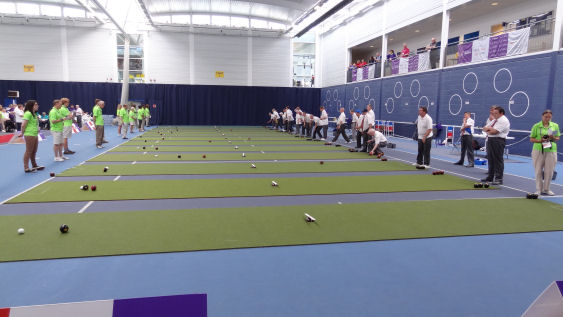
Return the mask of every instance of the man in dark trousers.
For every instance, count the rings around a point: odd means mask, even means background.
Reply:
[[[346,134],[345,130],[346,128],[346,121],[345,108],[341,107],[339,111],[340,111],[340,115],[337,120],[337,127],[336,125],[337,132],[332,141],[333,142],[335,142],[341,134],[348,144],[349,142],[350,144],[350,140]]]
[[[486,147],[488,164],[488,176],[481,180],[485,182],[491,182],[492,185],[503,185],[504,159],[504,150],[506,145],[506,141],[510,128],[510,121],[506,118],[504,109],[497,105],[492,112],[494,119],[486,126],[482,130],[488,134]]]
[[[467,153],[468,164],[467,167],[474,167],[474,156],[473,139],[474,125],[474,121],[471,117],[470,112],[465,112],[462,126],[460,130],[461,138],[461,156],[459,161],[453,164],[458,165],[463,165],[466,153]]]

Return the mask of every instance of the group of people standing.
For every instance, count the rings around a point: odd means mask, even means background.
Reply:
[[[128,128],[130,133],[134,133],[134,127],[137,127],[139,132],[143,132],[145,127],[145,126],[149,127],[150,112],[148,104],[144,105],[138,106],[138,110],[134,105],[129,105],[126,104],[122,105],[118,105],[117,110],[118,134],[124,139],[128,139],[127,134]]]
[[[52,108],[49,112],[50,132],[53,138],[54,162],[61,162],[69,159],[66,155],[71,155],[76,153],[69,148],[69,140],[72,136],[72,126],[77,114],[69,110],[70,99],[66,98],[52,100]],[[43,170],[44,166],[37,165],[36,154],[38,149],[39,135],[39,117],[38,112],[39,106],[36,100],[28,100],[25,104],[23,111],[23,116],[20,136],[23,136],[26,148],[23,158],[24,172],[30,173]],[[93,112],[96,128],[96,144],[100,149],[102,143],[108,143],[103,138],[103,121],[101,109],[105,106],[103,101],[96,99],[96,105]],[[31,168],[28,166],[31,161]]]
[[[281,116],[274,107],[269,114],[270,119],[266,122],[271,125],[273,129],[281,129],[282,132],[293,133],[293,125],[295,120],[296,129],[295,134],[314,138],[318,135],[319,139],[326,140],[328,132],[328,115],[324,107],[320,106],[320,116],[316,116],[301,110],[299,106],[294,109],[295,113],[295,119],[292,110],[288,107],[283,108]]]

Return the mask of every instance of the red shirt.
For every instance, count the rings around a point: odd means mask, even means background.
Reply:
[[[407,57],[410,53],[410,49],[409,51],[408,47],[404,47],[401,53],[402,53],[402,57]]]

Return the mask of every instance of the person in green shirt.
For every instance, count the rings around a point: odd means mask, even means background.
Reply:
[[[552,116],[552,111],[548,109],[542,113],[542,120],[534,125],[532,128],[530,136],[530,141],[533,143],[532,156],[535,172],[536,182],[536,194],[538,194],[553,196],[554,194],[550,189],[550,185],[555,167],[557,163],[557,146],[556,142],[560,139],[560,132],[558,124],[551,122]]]
[[[28,100],[25,105],[23,118],[21,132],[24,138],[26,146],[26,150],[23,157],[24,171],[26,173],[34,172],[38,170],[43,170],[45,166],[39,166],[36,161],[36,155],[38,147],[38,118],[37,111],[39,107],[38,103],[34,100]],[[29,169],[29,162],[30,160],[33,168]]]
[[[63,161],[68,158],[64,156],[62,152],[63,144],[63,126],[64,116],[60,113],[60,109],[62,105],[61,100],[57,99],[53,101],[53,107],[49,113],[50,127],[51,132],[53,139],[54,161],[59,162]]]
[[[62,105],[59,111],[64,118],[63,125],[63,142],[64,150],[63,154],[74,154],[75,152],[69,149],[68,143],[68,139],[72,138],[72,132],[73,114],[68,108],[70,101],[68,98],[62,98],[61,101]]]
[[[130,129],[130,133],[134,133],[134,127],[136,124],[137,119],[135,110],[135,106],[132,104],[130,107],[129,113]]]
[[[127,134],[129,123],[129,117],[128,113],[127,106],[125,103],[120,110],[120,117],[122,118],[123,124],[123,128],[121,131],[121,133],[122,139],[129,139],[127,138]]]
[[[97,102],[93,109],[93,113],[94,122],[96,129],[96,147],[99,149],[103,148],[102,144],[104,140],[104,123],[102,115],[102,110],[105,106],[105,102],[102,100],[97,100]]]
[[[138,125],[139,132],[143,132],[144,130],[144,110],[142,105],[138,107],[137,115]]]
[[[121,135],[121,131],[123,124],[123,119],[121,115],[122,104],[118,104],[117,107],[116,115],[117,119],[118,127],[118,135]]]

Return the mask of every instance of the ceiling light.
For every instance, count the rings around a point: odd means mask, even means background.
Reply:
[[[321,7],[318,5],[314,7],[314,10],[319,10]]]
[[[414,31],[417,33],[419,33],[421,31],[417,29],[417,30]]]
[[[371,45],[370,44],[370,48],[373,48],[375,46]]]
[[[393,38],[388,39],[391,41],[393,41]]]
[[[496,2],[494,2],[490,4],[492,5],[490,6],[496,6],[500,3]]]

